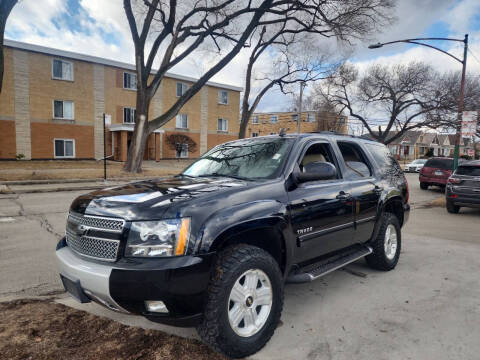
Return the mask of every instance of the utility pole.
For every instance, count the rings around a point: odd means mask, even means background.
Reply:
[[[304,82],[300,82],[300,91],[299,102],[297,120],[297,133],[299,133],[300,135],[301,129],[301,120],[302,108],[303,94],[303,90],[305,86],[305,84]]]
[[[459,101],[457,118],[456,131],[455,141],[454,158],[454,171],[458,165],[461,136],[462,125],[463,115],[464,95],[464,91],[466,71],[466,67],[468,44],[468,34],[465,34],[464,43],[464,54],[462,64],[462,71],[461,80]]]

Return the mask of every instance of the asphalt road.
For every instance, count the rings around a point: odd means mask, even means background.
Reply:
[[[252,359],[421,359],[475,359],[480,352],[480,287],[478,278],[480,263],[479,209],[462,209],[458,215],[448,214],[444,208],[427,206],[430,201],[443,195],[441,191],[436,189],[425,191],[419,189],[417,175],[408,173],[413,208],[408,224],[404,227],[402,253],[397,269],[387,273],[373,271],[361,260],[312,283],[287,286],[282,323],[267,346]],[[0,196],[0,299],[46,294],[61,290],[55,268],[54,251],[56,242],[63,232],[68,204],[79,192]],[[187,337],[196,336],[192,329],[177,329],[151,323],[141,318],[116,314],[94,304],[80,305],[68,298],[62,302],[105,316],[114,318],[124,323],[163,330]]]

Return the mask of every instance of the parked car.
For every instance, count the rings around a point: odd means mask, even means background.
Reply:
[[[427,159],[416,159],[409,163],[405,166],[405,172],[418,172],[422,169],[424,165],[427,161]]]
[[[132,183],[89,193],[74,200],[69,211],[65,236],[57,245],[56,256],[61,279],[66,290],[80,302],[95,301],[113,310],[141,315],[153,321],[177,326],[196,326],[201,338],[214,349],[230,357],[241,358],[259,351],[273,335],[281,317],[284,284],[309,282],[363,257],[372,268],[387,271],[396,267],[401,251],[401,229],[409,216],[408,185],[401,168],[384,145],[355,137],[319,133],[258,137],[234,141],[217,146],[193,163],[182,173],[173,177]]]
[[[470,161],[462,163],[456,170],[448,180],[446,191],[446,208],[449,213],[458,213],[461,207],[480,207],[480,160]]]
[[[453,167],[453,159],[444,157],[435,157],[427,160],[427,161],[421,169],[419,174],[420,188],[424,190],[428,189],[429,186],[434,185],[443,187],[447,184],[448,178],[452,175]]]

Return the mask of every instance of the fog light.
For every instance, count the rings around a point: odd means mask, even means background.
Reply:
[[[150,312],[164,313],[168,313],[168,310],[165,304],[161,301],[145,301],[145,305],[147,310]]]

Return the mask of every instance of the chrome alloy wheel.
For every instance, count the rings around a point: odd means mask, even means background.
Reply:
[[[385,254],[388,260],[393,260],[396,254],[397,248],[397,232],[395,227],[393,224],[389,224],[387,227],[385,234],[384,244],[384,248]]]
[[[272,307],[273,295],[272,287],[269,278],[262,270],[256,269],[250,269],[242,274],[235,282],[231,290],[227,307],[229,323],[236,334],[242,337],[249,337],[255,335],[265,324],[269,316]]]

